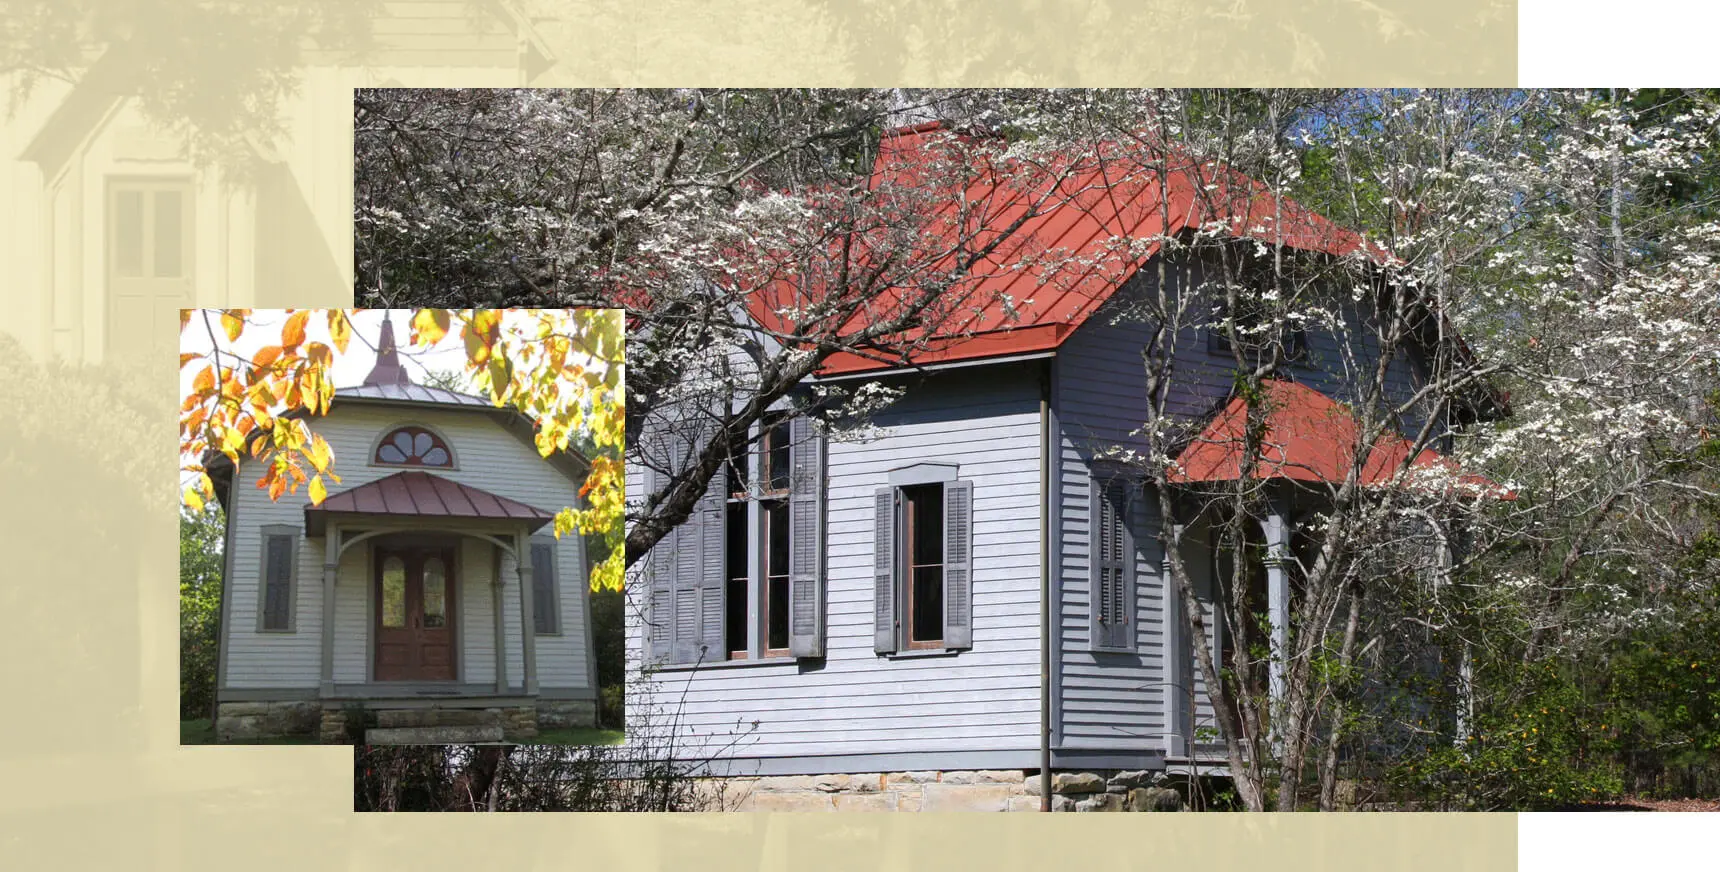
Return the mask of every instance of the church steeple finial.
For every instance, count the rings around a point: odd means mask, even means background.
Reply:
[[[412,380],[400,360],[394,337],[392,325],[388,313],[385,309],[377,349],[376,363],[362,384],[369,385],[396,384],[412,384]]]

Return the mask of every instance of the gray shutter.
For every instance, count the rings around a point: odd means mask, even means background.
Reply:
[[[1120,482],[1104,482],[1094,478],[1091,485],[1090,544],[1090,574],[1091,648],[1108,650],[1129,650],[1134,648],[1135,595],[1134,548],[1129,507],[1131,500],[1128,486]]]
[[[556,580],[555,547],[549,543],[533,543],[531,547],[533,612],[534,634],[555,634],[560,632],[556,599]]]
[[[824,657],[823,608],[824,595],[822,518],[823,504],[823,443],[809,419],[803,416],[794,418],[790,426],[790,652],[795,657]]]
[[[697,581],[699,592],[698,648],[702,648],[702,658],[707,661],[727,659],[724,636],[725,564],[725,530],[728,487],[726,465],[719,465],[696,512],[699,519],[702,563]]]
[[[886,654],[896,652],[898,643],[896,597],[898,560],[896,550],[896,489],[891,487],[877,489],[875,499],[875,651]]]
[[[1139,598],[1138,562],[1136,529],[1143,517],[1140,483],[1131,480],[1120,483],[1118,528],[1119,548],[1117,595],[1114,612],[1118,621],[1114,639],[1116,647],[1127,650],[1137,650],[1137,613]]]
[[[657,660],[669,660],[672,654],[671,643],[674,633],[674,599],[675,559],[680,528],[670,528],[650,551],[648,566],[649,573],[650,605],[648,611],[647,649],[649,658]],[[647,492],[654,492],[663,486],[664,476],[653,468],[647,474]]]
[[[267,540],[264,579],[264,593],[263,628],[269,630],[286,630],[291,628],[290,593],[294,537],[283,535],[269,535]]]
[[[723,577],[724,513],[727,493],[726,469],[721,464],[681,528],[675,560],[674,623],[670,661],[676,663],[691,663],[721,659],[724,591]],[[704,445],[706,438],[702,436],[692,450]]]
[[[945,483],[943,495],[945,545],[944,550],[944,572],[945,616],[943,634],[944,647],[951,649],[972,648],[972,590],[971,575],[972,553],[972,481],[958,480]]]

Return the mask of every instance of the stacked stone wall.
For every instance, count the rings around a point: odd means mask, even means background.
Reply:
[[[709,778],[700,785],[713,808],[744,811],[1040,811],[1042,778],[1025,770],[926,770],[850,774]],[[1167,785],[1162,773],[1148,771],[1054,772],[1051,786],[1053,811],[1175,811],[1183,808],[1182,795]]]

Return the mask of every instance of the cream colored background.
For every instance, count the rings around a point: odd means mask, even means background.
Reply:
[[[373,56],[356,66],[300,57],[297,94],[282,105],[283,134],[255,144],[273,175],[235,188],[182,161],[179,139],[145,127],[123,88],[139,78],[123,75],[110,93],[47,85],[0,121],[0,280],[6,312],[0,343],[0,681],[0,868],[13,869],[644,868],[722,870],[803,868],[904,869],[962,860],[1000,869],[1095,863],[1117,868],[1385,869],[1501,870],[1515,867],[1515,824],[1510,816],[1245,816],[881,817],[698,816],[362,817],[350,814],[350,749],[331,747],[183,747],[177,745],[175,380],[170,352],[143,359],[120,339],[171,350],[176,344],[168,308],[107,333],[111,290],[104,274],[102,180],[119,175],[188,176],[195,195],[194,265],[187,306],[341,306],[351,304],[350,88],[363,85],[1012,84],[1513,84],[1516,5],[1508,0],[1312,0],[1294,17],[1277,0],[871,0],[711,0],[551,2],[538,2],[532,34],[487,12],[471,20],[495,48],[482,65],[454,66],[447,55]],[[101,110],[41,161],[43,126],[86,103]],[[528,76],[546,54],[554,65]]]

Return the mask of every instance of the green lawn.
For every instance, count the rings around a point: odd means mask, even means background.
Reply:
[[[181,720],[181,745],[215,744],[215,738],[211,722],[208,718]],[[286,745],[309,744],[317,744],[317,737],[309,735],[302,735],[258,740],[239,744]]]
[[[624,738],[624,731],[592,728],[566,728],[553,730],[541,731],[529,744],[568,745],[614,745],[621,744]]]

